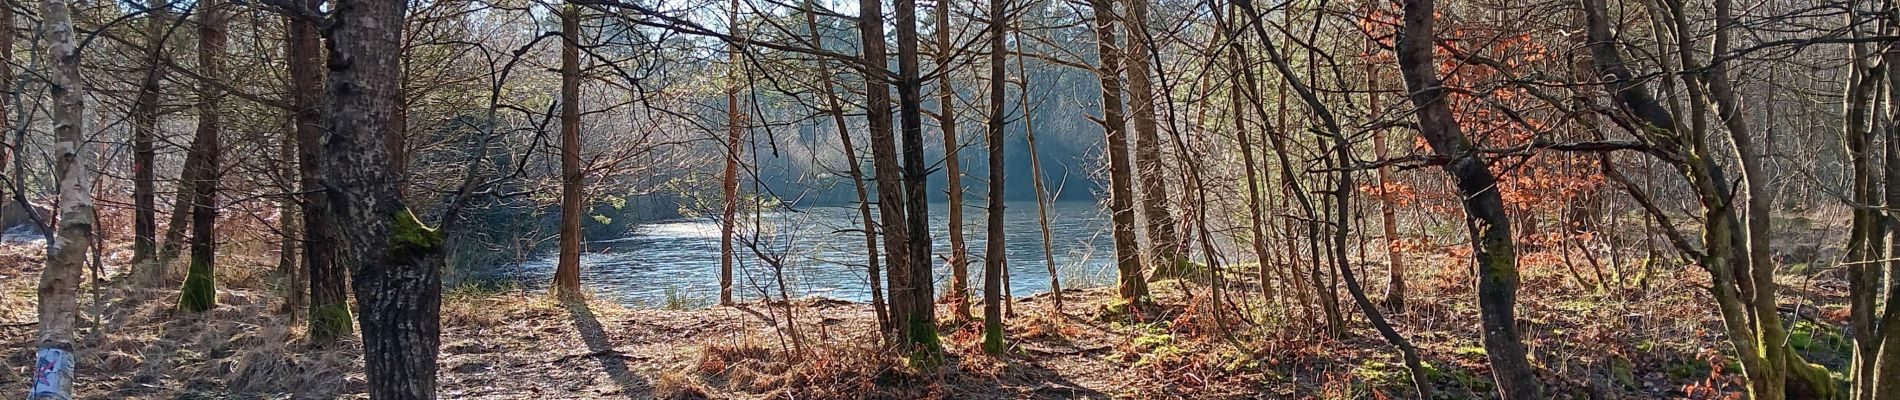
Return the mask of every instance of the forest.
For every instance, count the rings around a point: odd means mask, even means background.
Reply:
[[[0,1],[0,348],[0,386],[31,399],[1258,399],[1900,399],[1900,186],[1900,105],[1900,0],[1281,0],[169,0]]]

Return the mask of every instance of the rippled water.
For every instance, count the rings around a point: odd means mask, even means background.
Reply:
[[[738,296],[749,299],[779,295],[768,258],[783,259],[785,281],[793,297],[815,295],[854,301],[867,301],[870,295],[864,266],[865,250],[856,207],[814,207],[762,214],[756,229],[751,221],[745,221],[735,242],[738,254],[735,276]],[[639,225],[630,237],[589,243],[581,259],[583,286],[595,296],[634,306],[652,306],[680,300],[689,305],[704,305],[717,296],[720,265],[719,226],[714,220],[680,220]],[[1112,245],[1106,216],[1094,202],[1064,202],[1052,204],[1050,220],[1056,266],[1064,288],[1102,285],[1112,279]],[[1006,210],[1005,236],[1011,294],[1021,296],[1048,291],[1048,276],[1034,202],[1020,202]],[[984,240],[984,210],[966,206],[965,217],[973,291],[980,291]],[[943,258],[948,252],[946,204],[932,204],[932,236],[938,261],[934,267],[938,289],[947,286],[949,269]],[[555,257],[552,252],[522,263],[510,274],[530,288],[544,288],[554,272]]]

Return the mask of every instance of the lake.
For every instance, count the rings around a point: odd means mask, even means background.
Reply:
[[[779,295],[772,268],[758,253],[782,260],[786,282],[792,297],[819,296],[861,302],[869,301],[861,219],[855,207],[829,206],[765,212],[759,217],[756,230],[752,221],[743,221],[735,242],[735,296],[750,300]],[[692,219],[640,224],[626,238],[588,243],[581,258],[583,287],[595,297],[632,306],[659,306],[673,302],[690,306],[708,305],[717,299],[720,264],[719,224],[711,219]],[[1065,288],[1097,286],[1113,281],[1113,250],[1107,215],[1094,202],[1066,201],[1050,205],[1050,227],[1057,272]],[[1035,203],[1019,201],[1005,211],[1006,260],[1012,295],[1023,296],[1049,291],[1048,279]],[[964,214],[972,292],[980,295],[985,241],[985,210],[967,205]],[[941,295],[949,280],[946,203],[931,204],[936,283]],[[530,289],[544,289],[552,276],[557,257],[552,251],[510,267],[508,275]]]

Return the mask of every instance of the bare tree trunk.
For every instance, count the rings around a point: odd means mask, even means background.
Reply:
[[[1661,224],[1679,249],[1696,256],[1698,262],[1711,276],[1710,294],[1716,300],[1724,325],[1746,379],[1750,396],[1757,399],[1806,398],[1838,398],[1844,396],[1822,367],[1805,362],[1788,344],[1773,297],[1772,284],[1756,286],[1764,271],[1752,271],[1746,235],[1730,201],[1735,197],[1722,168],[1709,152],[1706,118],[1708,96],[1695,79],[1710,79],[1708,75],[1690,73],[1680,74],[1687,83],[1692,114],[1686,127],[1676,119],[1676,114],[1650,96],[1647,90],[1623,64],[1603,2],[1582,0],[1594,71],[1611,79],[1607,88],[1616,104],[1636,120],[1633,132],[1668,147],[1667,151],[1675,156],[1662,158],[1674,165],[1688,181],[1702,208],[1702,249],[1696,249],[1668,224]],[[1678,32],[1675,41],[1680,50],[1680,65],[1668,66],[1681,71],[1702,71],[1693,60],[1692,34]],[[1671,20],[1678,31],[1688,27],[1688,20],[1679,13],[1664,16]],[[1660,221],[1663,214],[1646,205]]]
[[[731,81],[726,89],[727,105],[727,136],[725,154],[726,158],[722,178],[721,252],[720,301],[723,306],[733,304],[733,271],[736,254],[733,245],[738,200],[738,170],[741,157],[741,141],[744,130],[737,95],[738,91],[737,72],[744,68],[739,50],[735,44],[728,47],[729,68],[728,75]],[[738,10],[740,6],[737,0],[733,0],[729,12],[729,25],[734,36],[738,36]]]
[[[1775,324],[1758,328],[1768,340],[1783,341],[1786,334],[1779,321],[1777,298],[1778,285],[1775,281],[1776,264],[1772,257],[1770,226],[1772,218],[1767,184],[1773,179],[1762,167],[1768,155],[1760,150],[1741,110],[1741,101],[1733,91],[1725,55],[1730,49],[1729,27],[1736,24],[1730,0],[1714,0],[1715,21],[1709,66],[1701,72],[1707,94],[1725,127],[1742,173],[1740,182],[1748,194],[1743,204],[1743,226],[1740,233],[1745,252],[1738,257],[1744,261],[1752,294],[1751,305],[1756,311],[1757,324]],[[1784,353],[1793,357],[1772,356],[1771,364],[1805,363],[1785,345],[1779,350],[1771,349],[1768,354]],[[1834,391],[1825,388],[1819,388],[1818,395]],[[1871,248],[1880,249],[1879,243],[1869,243]],[[1804,367],[1784,365],[1783,369]],[[1685,53],[1684,62],[1690,62]],[[1824,385],[1833,386],[1831,380]]]
[[[919,267],[912,256],[911,235],[912,231],[907,215],[904,169],[900,167],[896,139],[893,129],[889,85],[892,77],[888,72],[882,2],[878,0],[862,0],[859,5],[860,15],[858,21],[866,72],[866,108],[872,148],[873,166],[877,189],[877,202],[888,270],[889,307],[892,327],[901,346],[916,346],[919,339],[935,343],[935,337],[912,337],[910,326],[919,324],[934,328],[934,320],[928,315],[918,316],[914,269],[928,269],[928,263]],[[930,309],[931,298],[924,296],[922,309]],[[899,13],[914,12],[914,2],[910,10],[900,9]],[[920,284],[927,287],[930,281],[926,280]]]
[[[137,272],[136,281],[146,285],[158,284],[162,279],[162,265],[149,262],[156,256],[157,238],[154,161],[161,85],[165,68],[159,65],[165,56],[164,49],[169,30],[165,29],[168,13],[161,11],[165,5],[164,0],[152,0],[148,6],[154,10],[146,17],[147,60],[139,91],[133,105],[133,135],[134,239],[132,264]]]
[[[1028,84],[1029,76],[1022,52],[1022,23],[1020,15],[1015,22],[1014,29],[1018,38],[1015,43],[1015,50],[1019,55],[1016,59],[1019,78],[1019,93],[1022,106],[1026,146],[1030,159],[1030,169],[1037,202],[1038,220],[1042,242],[1042,252],[1050,282],[1053,315],[1060,316],[1063,311],[1062,301],[1063,297],[1059,276],[1053,254],[1053,242],[1048,213],[1049,194],[1045,187],[1036,141]]]
[[[1246,119],[1242,98],[1247,96],[1244,80],[1233,80],[1229,99],[1237,143],[1241,151],[1247,192],[1249,221],[1248,225],[1251,245],[1257,264],[1256,273],[1261,289],[1263,297],[1266,301],[1276,301],[1275,289],[1269,273],[1270,255],[1268,247],[1265,227],[1269,223],[1263,210],[1265,206],[1261,188],[1259,183],[1261,179],[1250,134],[1246,128]],[[1227,52],[1234,75],[1241,75],[1246,67],[1246,56],[1243,51],[1244,47],[1239,42],[1233,42],[1231,51]],[[1224,24],[1219,28],[1226,34]]]
[[[1133,174],[1128,146],[1126,120],[1122,110],[1122,89],[1120,75],[1122,54],[1115,37],[1116,21],[1115,0],[1090,0],[1094,19],[1092,25],[1097,41],[1098,54],[1100,61],[1097,72],[1101,84],[1102,108],[1110,181],[1110,201],[1118,278],[1118,292],[1123,303],[1132,308],[1144,307],[1150,301],[1135,231]]]
[[[1434,391],[1429,381],[1430,375],[1424,368],[1416,347],[1390,324],[1381,312],[1368,297],[1350,265],[1347,257],[1352,195],[1356,189],[1353,183],[1352,169],[1347,166],[1352,162],[1351,145],[1345,136],[1335,131],[1327,138],[1332,141],[1335,158],[1332,162],[1338,171],[1336,187],[1333,194],[1335,198],[1332,225],[1333,233],[1330,244],[1334,268],[1345,284],[1348,293],[1370,322],[1385,340],[1399,351],[1403,362],[1409,370],[1418,399],[1432,399]]]
[[[74,361],[73,350],[78,313],[78,292],[87,249],[92,246],[95,211],[89,185],[94,161],[93,155],[85,149],[85,84],[80,75],[80,54],[76,45],[69,4],[64,0],[44,0],[40,15],[43,19],[41,26],[53,63],[50,79],[53,108],[56,170],[58,193],[58,224],[38,287],[38,349],[35,356],[36,373],[27,398],[35,400],[61,400],[73,398]]]
[[[1884,308],[1878,322],[1879,348],[1876,352],[1869,398],[1888,398],[1900,395],[1900,259],[1888,262],[1886,296],[1883,300]],[[1885,127],[1887,138],[1887,156],[1885,166],[1885,201],[1889,208],[1900,206],[1900,190],[1896,190],[1896,183],[1900,181],[1900,90],[1894,90],[1895,85],[1900,85],[1900,70],[1892,67],[1896,62],[1900,62],[1900,47],[1886,46],[1879,56],[1889,68],[1885,69],[1888,86],[1889,126]],[[1883,2],[1883,20],[1886,33],[1900,31],[1900,5],[1889,0]],[[1900,235],[1889,235],[1888,255],[1900,254]],[[1896,220],[1896,214],[1890,211],[1887,216],[1889,226],[1900,226],[1900,220]],[[1772,136],[1767,142],[1773,145]],[[1772,154],[1772,149],[1765,152]]]
[[[323,152],[324,94],[321,39],[316,21],[291,15],[287,19],[289,48],[287,56],[296,130],[298,172],[302,192],[297,196],[302,204],[303,260],[309,292],[309,335],[314,343],[325,344],[350,335],[354,331],[348,299],[347,271],[336,263],[335,227],[331,226],[328,196],[320,191],[323,187],[318,166]],[[320,9],[325,0],[303,0],[301,4],[308,10]]]
[[[398,80],[401,33],[407,2],[396,0],[337,0],[326,28],[330,53],[327,95],[329,131],[324,137],[319,167],[329,206],[327,215],[337,243],[337,264],[351,270],[363,340],[368,393],[372,399],[435,399],[436,356],[439,343],[440,273],[443,261],[442,234],[421,224],[404,204],[384,140],[393,131],[391,114],[396,96],[390,82]]]
[[[910,299],[906,304],[893,306],[900,308],[908,307],[902,317],[894,315],[905,342],[918,352],[935,359],[941,352],[941,343],[937,335],[934,305],[932,264],[927,193],[927,173],[923,153],[921,80],[918,56],[918,41],[915,0],[896,0],[894,4],[899,71],[898,79],[899,103],[903,143],[905,211],[908,230],[906,240],[909,260],[906,270],[892,270],[893,276],[901,275],[905,278],[901,285],[895,282],[891,286],[892,296]]]
[[[293,323],[301,317],[307,304],[306,297],[307,274],[301,263],[299,242],[303,232],[297,201],[292,194],[277,200],[280,233],[278,272],[283,280],[285,300],[283,311],[288,315]],[[297,124],[293,110],[292,117],[288,119],[288,129],[278,143],[278,164],[281,185],[286,192],[294,193],[298,191],[298,173],[295,162],[297,146]]]
[[[1328,336],[1336,338],[1344,334],[1344,321],[1334,289],[1325,286],[1322,278],[1319,211],[1296,175],[1286,134],[1288,108],[1285,103],[1285,91],[1283,87],[1277,94],[1278,123],[1267,125],[1269,144],[1279,166],[1282,192],[1297,201],[1299,209],[1305,216],[1303,225],[1307,238],[1308,257],[1307,279],[1293,279],[1296,291],[1301,293],[1300,297],[1305,298],[1309,288],[1318,301],[1324,320]],[[1297,79],[1274,50],[1271,39],[1255,19],[1253,25],[1262,45],[1281,74],[1283,83],[1297,83]],[[1264,92],[1253,68],[1244,68],[1241,76],[1248,89],[1255,112],[1264,118],[1268,111],[1261,97]],[[1300,270],[1299,261],[1298,240],[1288,240],[1288,258],[1296,276]],[[1249,18],[1258,18],[1250,2],[1236,1],[1236,11],[1245,12]],[[1288,218],[1285,230],[1293,232],[1293,218]],[[1229,34],[1234,36],[1235,46],[1239,46],[1238,33],[1230,30]],[[1244,55],[1244,46],[1235,50]],[[1316,111],[1324,108],[1312,106]]]
[[[1845,168],[1850,182],[1844,203],[1851,208],[1849,239],[1841,261],[1848,287],[1849,320],[1843,327],[1844,333],[1853,340],[1852,356],[1844,373],[1850,383],[1849,396],[1854,399],[1873,399],[1873,373],[1881,341],[1879,337],[1880,295],[1885,245],[1887,238],[1885,212],[1878,209],[1884,184],[1881,177],[1879,135],[1882,83],[1879,78],[1886,66],[1863,46],[1856,44],[1852,46],[1844,85],[1841,135]],[[1859,15],[1848,17],[1850,26],[1860,23]],[[1862,35],[1856,30],[1852,37],[1858,38]]]
[[[3,3],[4,7],[0,7],[0,93],[14,93],[14,76],[12,66],[15,43],[15,18],[11,3]],[[5,143],[5,132],[16,130],[9,121],[8,104],[18,96],[0,96],[0,169],[20,158],[18,154],[25,141],[16,139],[10,146]],[[0,197],[0,202],[21,198],[17,190],[23,177],[16,172],[10,179],[14,184],[1,188],[8,195]]]
[[[1005,91],[1004,55],[1005,5],[1006,0],[989,0],[989,102],[988,129],[986,137],[988,160],[987,236],[985,240],[984,299],[984,350],[992,355],[1001,355],[1005,349],[1001,303],[1005,264],[1007,257],[1005,229],[1004,135]],[[947,43],[947,38],[940,36],[940,45]]]
[[[1156,92],[1150,80],[1153,41],[1147,30],[1147,0],[1122,0],[1127,8],[1127,18],[1124,24],[1129,39],[1125,49],[1126,70],[1122,72],[1126,79],[1130,112],[1129,120],[1134,132],[1133,160],[1135,171],[1139,175],[1142,216],[1145,221],[1155,278],[1181,274],[1187,271],[1178,271],[1188,262],[1182,255],[1186,243],[1179,238],[1175,228],[1177,223],[1169,207],[1169,196],[1156,119],[1155,100]]]
[[[1376,169],[1375,183],[1379,188],[1378,194],[1383,238],[1387,249],[1388,265],[1388,274],[1383,302],[1385,307],[1394,312],[1404,312],[1406,302],[1406,262],[1399,248],[1400,241],[1394,204],[1395,200],[1387,186],[1392,183],[1388,168],[1383,165]],[[1382,109],[1378,101],[1380,88],[1377,70],[1368,62],[1366,69],[1368,88],[1368,109],[1378,113]],[[1372,132],[1374,159],[1386,157],[1387,152],[1387,142],[1384,135],[1384,129]]]
[[[892,328],[882,289],[883,284],[880,270],[876,222],[871,211],[871,205],[857,151],[847,124],[843,105],[836,93],[832,72],[825,58],[818,58],[818,75],[823,88],[828,113],[832,119],[832,123],[837,129],[856,197],[858,213],[861,219],[865,245],[867,276],[871,294],[871,301],[881,335],[887,333]],[[823,36],[819,31],[815,13],[806,12],[806,24],[812,35],[811,40],[815,48],[824,48]],[[806,0],[807,8],[812,7],[811,0]]]
[[[1403,23],[1395,50],[1411,101],[1418,109],[1416,114],[1421,134],[1437,154],[1452,158],[1443,168],[1455,178],[1467,216],[1466,222],[1479,275],[1478,293],[1484,345],[1501,398],[1542,398],[1542,389],[1528,360],[1515,319],[1516,291],[1519,283],[1515,250],[1501,195],[1495,188],[1497,181],[1453,117],[1434,60],[1434,0],[1403,0]]]
[[[203,82],[198,89],[199,101],[198,107],[199,115],[192,151],[199,154],[198,164],[186,166],[197,171],[198,182],[192,185],[192,233],[190,241],[190,262],[178,304],[179,310],[187,312],[201,312],[215,307],[216,220],[219,213],[217,194],[220,176],[221,146],[219,138],[222,128],[221,90]],[[226,41],[224,29],[223,3],[213,0],[198,5],[200,18],[198,60],[203,75],[209,77],[221,76],[222,70],[219,59],[225,51]]]
[[[579,257],[581,250],[581,218],[584,213],[582,202],[582,175],[579,153],[580,143],[579,70],[579,7],[568,3],[559,11],[562,24],[563,47],[561,53],[561,160],[562,182],[560,244],[558,264],[554,277],[554,291],[559,299],[566,301],[580,300],[583,296],[580,285]]]
[[[970,293],[968,271],[968,247],[964,231],[963,211],[965,188],[961,182],[963,173],[960,167],[960,155],[961,144],[956,134],[958,121],[955,114],[956,90],[952,85],[950,70],[954,50],[950,35],[949,2],[939,1],[935,8],[936,63],[940,69],[938,82],[940,111],[937,115],[945,150],[944,170],[946,175],[948,201],[946,230],[952,251],[947,261],[952,271],[949,292],[944,295],[950,301],[953,321],[968,321],[971,317],[969,310]]]
[[[160,245],[156,261],[164,269],[159,275],[166,277],[175,277],[176,271],[166,265],[176,258],[179,252],[186,248],[186,241],[190,226],[193,195],[196,191],[195,185],[204,178],[196,175],[199,171],[191,166],[201,163],[202,154],[194,149],[188,149],[184,162],[185,166],[175,184],[174,196],[164,238]]]

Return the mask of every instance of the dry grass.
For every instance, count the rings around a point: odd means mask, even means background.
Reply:
[[[131,286],[128,282],[86,282],[81,293],[81,330],[75,353],[80,365],[78,391],[87,398],[170,398],[217,395],[246,398],[293,392],[309,398],[327,398],[350,394],[361,381],[358,353],[350,341],[321,349],[308,346],[296,324],[277,312],[280,297],[264,289],[269,279],[262,259],[234,252],[219,259],[231,266],[220,268],[218,307],[204,314],[184,315],[175,310],[177,293],[170,283],[151,289]],[[11,258],[2,265],[20,269],[0,269],[0,290],[32,292],[39,267],[39,246],[0,245],[0,257]],[[0,385],[23,385],[25,366],[30,364],[34,335],[31,325],[0,329],[0,339],[16,350],[6,361],[8,367],[0,376]],[[35,320],[31,296],[0,296],[0,320]],[[106,260],[125,260],[124,248],[110,248]],[[114,274],[124,272],[109,265],[105,273]]]
[[[454,288],[444,293],[440,387],[444,398],[501,399],[532,398],[595,399],[641,397],[676,399],[775,398],[859,399],[864,398],[1406,398],[1410,392],[1408,373],[1347,298],[1341,296],[1348,329],[1342,338],[1324,338],[1300,302],[1266,303],[1249,281],[1223,287],[1227,302],[1212,302],[1207,284],[1164,280],[1153,285],[1159,307],[1136,314],[1104,313],[1116,299],[1109,288],[1066,291],[1064,314],[1050,312],[1047,294],[1019,299],[1008,325],[1009,349],[1001,358],[980,352],[980,323],[942,327],[946,351],[939,363],[917,363],[878,344],[867,305],[804,300],[792,302],[808,342],[796,351],[780,333],[786,325],[774,303],[685,310],[634,309],[596,301],[574,308],[513,288]],[[175,286],[146,289],[111,286],[82,292],[81,396],[92,398],[327,398],[360,396],[364,387],[358,343],[348,341],[321,348],[309,346],[300,325],[277,313],[280,296],[270,291],[274,259],[258,245],[221,257],[219,307],[202,315],[177,315]],[[1681,266],[1658,268],[1647,289],[1631,284],[1595,288],[1561,265],[1526,264],[1518,311],[1533,358],[1552,394],[1632,399],[1693,398],[1733,393],[1736,372],[1726,366],[1727,347],[1703,289],[1707,273]],[[1409,308],[1389,317],[1421,350],[1440,392],[1452,398],[1493,397],[1479,333],[1472,276],[1450,248],[1422,249],[1413,264]],[[0,372],[0,387],[21,387],[30,356],[38,247],[0,245],[0,337],[11,349]],[[1814,343],[1810,358],[1828,364],[1829,322],[1837,323],[1841,288],[1825,274],[1788,278],[1786,301],[1816,305],[1817,328],[1795,332]],[[1369,262],[1361,273],[1376,298],[1384,267]],[[108,249],[108,264],[124,255],[123,248]]]
[[[677,400],[687,400],[712,399],[708,388],[698,380],[681,371],[668,371],[660,374],[654,385],[653,395],[656,399]]]
[[[916,378],[916,371],[902,366],[902,358],[896,353],[881,346],[835,342],[813,344],[802,352],[779,349],[766,344],[766,339],[753,335],[708,342],[700,347],[698,359],[683,377],[695,380],[689,386],[697,388],[717,388],[721,391],[768,398],[821,398],[825,399],[902,397],[913,392],[906,388],[894,386],[888,383]]]

